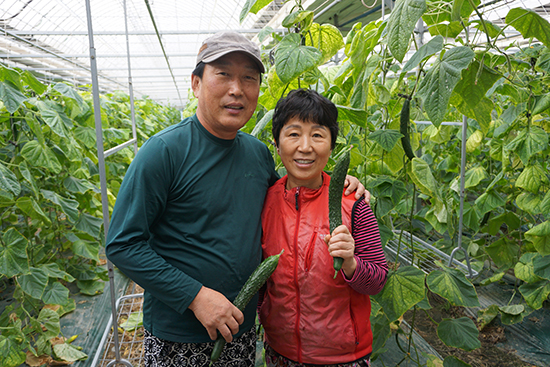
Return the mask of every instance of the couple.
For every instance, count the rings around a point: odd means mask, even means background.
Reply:
[[[338,131],[336,107],[313,91],[295,91],[279,102],[273,124],[278,150],[290,174],[279,180],[268,148],[261,142],[239,131],[256,109],[263,68],[258,47],[237,33],[219,33],[203,42],[192,77],[192,88],[198,100],[197,114],[155,135],[144,144],[130,166],[118,194],[106,243],[106,255],[124,273],[144,288],[145,366],[206,366],[217,331],[229,342],[217,363],[218,366],[254,366],[256,296],[242,314],[231,302],[261,259],[263,246],[265,257],[282,246],[289,246],[267,286],[259,313],[266,330],[266,358],[269,365],[301,366],[305,364],[366,365],[371,348],[372,335],[368,318],[370,311],[368,295],[379,291],[385,282],[386,268],[374,216],[362,199],[357,203],[347,195],[343,200],[344,224],[328,237],[328,219],[324,218],[326,191],[330,178],[322,172],[332,149]],[[343,268],[336,280],[331,279],[332,255],[344,258]],[[352,189],[359,182],[350,177]],[[311,107],[303,106],[310,99]],[[325,269],[329,279],[323,279]]]

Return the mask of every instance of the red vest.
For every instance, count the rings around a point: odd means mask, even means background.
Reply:
[[[301,187],[286,191],[286,176],[279,180],[268,191],[262,215],[263,234],[262,243],[264,258],[284,251],[280,258],[278,267],[268,280],[264,299],[260,311],[260,320],[265,330],[266,341],[276,351],[289,359],[302,363],[323,364],[336,364],[350,362],[365,356],[372,352],[372,333],[370,323],[370,297],[354,291],[345,281],[341,270],[334,280],[333,260],[323,239],[329,232],[328,207],[328,186],[331,178],[323,172],[323,184],[320,189],[314,190]],[[353,194],[342,199],[342,215],[344,224],[350,228],[351,211],[355,200]]]

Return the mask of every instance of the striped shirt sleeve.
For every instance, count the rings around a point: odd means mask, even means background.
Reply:
[[[344,278],[349,285],[356,291],[362,294],[374,295],[380,292],[385,284],[387,279],[388,267],[382,247],[381,242],[380,234],[376,217],[367,203],[362,199],[354,205],[353,226],[353,231],[352,235],[355,241],[355,256],[357,263],[356,271],[351,279]]]

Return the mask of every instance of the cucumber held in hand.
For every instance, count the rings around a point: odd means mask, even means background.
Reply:
[[[343,191],[348,168],[350,163],[350,150],[347,150],[337,161],[333,170],[329,186],[329,217],[330,233],[332,234],[335,228],[342,224],[341,205]],[[339,270],[341,269],[343,263],[343,259],[339,257],[335,257],[333,261],[333,267],[335,271],[334,278],[335,279]]]
[[[271,256],[265,259],[254,271],[243,286],[233,302],[234,305],[243,313],[245,308],[252,298],[259,290],[275,270],[278,264],[279,258],[284,250],[282,250],[279,254]],[[220,334],[215,342],[211,357],[211,364],[216,362],[220,356],[226,343],[225,339]]]

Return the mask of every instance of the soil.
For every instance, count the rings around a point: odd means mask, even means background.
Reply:
[[[504,327],[493,322],[484,327],[479,334],[479,339],[481,343],[481,347],[475,350],[467,352],[457,348],[446,346],[437,335],[437,325],[429,318],[424,310],[417,310],[414,321],[414,329],[439,353],[441,357],[454,356],[474,367],[535,367],[537,366],[522,361],[513,350],[504,349],[495,345],[506,340]],[[427,310],[430,316],[434,321],[439,322],[445,318],[457,318],[465,316],[470,318],[477,324],[476,319],[466,312],[463,307],[451,306],[445,299],[435,294],[429,293],[429,302],[433,309]],[[404,318],[411,326],[412,322],[413,311],[409,311],[404,316]]]

